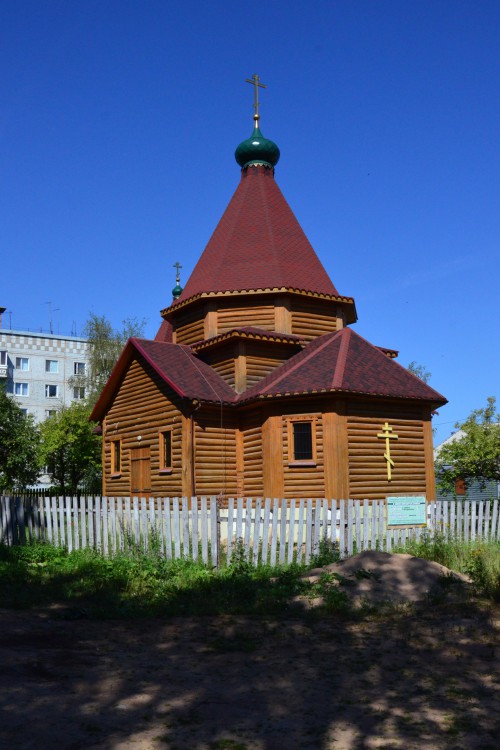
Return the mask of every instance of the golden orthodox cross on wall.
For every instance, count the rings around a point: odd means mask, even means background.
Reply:
[[[258,120],[260,116],[259,115],[258,87],[265,88],[267,86],[259,82],[259,76],[254,73],[251,79],[246,79],[244,80],[254,86],[254,111],[255,109],[254,119]]]
[[[390,439],[398,439],[398,434],[392,432],[392,427],[386,421],[382,429],[384,431],[376,436],[381,439],[385,439],[386,443],[386,452],[384,453],[384,457],[387,463],[387,473],[388,481],[391,481],[392,478],[391,467],[394,468],[394,462],[391,457],[390,448]]]

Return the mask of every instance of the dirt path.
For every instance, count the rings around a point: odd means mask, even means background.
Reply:
[[[392,748],[498,750],[499,709],[498,638],[500,612],[495,612],[496,623],[476,609],[448,606],[397,614],[385,619],[355,623],[340,619],[267,621],[244,618],[177,619],[166,623],[155,620],[108,622],[62,619],[79,613],[56,609],[34,613],[0,611],[1,702],[0,745],[11,750],[34,748],[109,748],[115,750],[204,750],[210,748],[241,750]]]

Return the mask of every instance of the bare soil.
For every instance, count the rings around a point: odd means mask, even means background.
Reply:
[[[500,608],[475,598],[466,586],[449,585],[438,591],[434,585],[444,571],[405,555],[372,557],[341,563],[341,575],[352,582],[344,585],[354,600],[380,601],[389,598],[398,604],[371,614],[343,617],[324,614],[321,601],[303,603],[305,611],[287,619],[232,617],[89,621],[81,609],[56,604],[44,610],[24,611],[0,610],[0,747],[12,749],[181,750],[354,750],[378,748],[397,750],[499,750],[500,712],[499,642]],[[318,578],[324,570],[309,572]],[[330,565],[326,572],[339,572]]]

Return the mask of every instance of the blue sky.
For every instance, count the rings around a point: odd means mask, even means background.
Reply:
[[[153,337],[175,282],[174,261],[183,263],[182,282],[188,276],[239,182],[233,149],[252,132],[252,88],[243,80],[257,72],[268,87],[261,95],[261,128],[282,150],[275,178],[340,293],[355,297],[359,319],[354,329],[375,344],[399,349],[401,365],[416,359],[432,373],[431,384],[451,401],[435,419],[437,443],[449,435],[455,423],[499,393],[500,87],[500,4],[495,0],[314,0],[277,0],[255,5],[237,0],[217,2],[139,0],[5,0],[0,5],[0,238],[2,278],[1,305],[6,307],[3,327],[49,329],[48,301],[52,302],[54,331],[80,333],[89,311],[106,315],[117,327],[125,317],[147,318],[146,335]]]

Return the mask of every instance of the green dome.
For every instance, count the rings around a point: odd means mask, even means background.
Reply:
[[[270,167],[274,167],[277,163],[280,157],[280,152],[278,146],[272,141],[263,136],[257,123],[251,137],[239,144],[235,152],[235,158],[238,164],[243,168],[249,165],[256,164],[263,164]]]
[[[180,296],[183,290],[183,289],[178,282],[175,287],[172,290],[172,295],[175,301],[176,300],[180,297]]]

